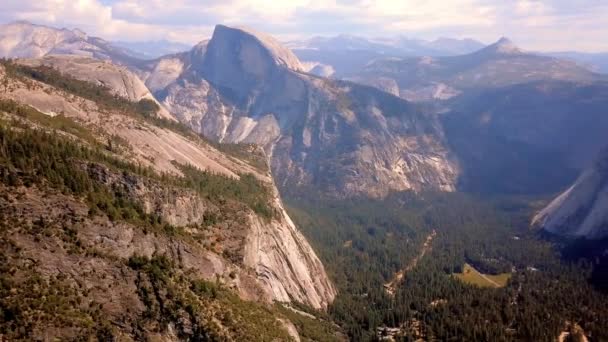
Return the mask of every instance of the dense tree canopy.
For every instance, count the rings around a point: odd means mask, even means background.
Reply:
[[[446,341],[472,340],[499,341],[521,340],[532,341],[553,341],[569,322],[579,323],[590,338],[600,341],[608,339],[608,298],[587,283],[592,270],[589,264],[562,261],[556,249],[528,228],[531,199],[519,197],[499,198],[479,198],[463,194],[428,193],[424,194],[403,193],[381,200],[360,200],[344,201],[308,199],[304,196],[289,200],[290,212],[317,249],[340,290],[338,298],[330,308],[331,317],[344,327],[352,340],[373,340],[387,328],[401,327],[401,338],[412,341],[416,337]],[[466,261],[485,273],[513,272],[505,288],[481,288],[462,283],[449,274],[460,271]],[[430,249],[404,277],[393,297],[383,287],[399,270],[406,267],[419,252],[426,238],[434,229],[437,234]]]

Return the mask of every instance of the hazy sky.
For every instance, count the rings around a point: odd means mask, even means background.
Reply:
[[[402,35],[414,38],[432,39],[442,36],[462,38],[469,37],[490,43],[505,35],[524,48],[531,50],[559,50],[608,51],[608,0],[384,0],[151,0],[0,0],[0,23],[23,19],[36,23],[69,28],[78,27],[90,34],[113,40],[150,40],[165,39],[193,43],[210,36],[215,24],[244,25],[270,33],[283,40],[319,35],[329,35],[344,33],[373,37]]]

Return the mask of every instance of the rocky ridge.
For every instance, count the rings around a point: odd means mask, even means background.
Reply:
[[[73,55],[48,55],[40,58],[20,59],[19,63],[35,67],[41,65],[52,67],[77,79],[109,88],[116,95],[125,98],[133,102],[137,102],[144,99],[149,100],[159,105],[158,116],[171,120],[176,120],[155,98],[138,76],[125,67],[113,64],[109,61],[105,61],[93,58]]]
[[[137,61],[129,50],[115,46],[101,38],[91,37],[80,30],[59,29],[40,25],[36,25],[26,21],[16,21],[0,26],[0,56],[7,58],[38,58],[53,54],[58,55],[75,55],[105,60],[111,60],[117,63],[127,65]]]
[[[301,65],[294,55],[271,38],[248,30],[226,27],[219,25],[203,54],[184,63],[183,58],[167,62],[182,73],[164,89],[154,91],[160,102],[181,121],[213,140],[232,143],[254,143],[264,147],[270,157],[273,171],[281,186],[293,185],[319,188],[339,196],[350,196],[360,194],[382,196],[393,190],[410,190],[436,189],[452,191],[459,169],[445,147],[442,132],[436,117],[402,100],[369,87],[347,82],[324,79],[301,72]],[[158,79],[153,72],[146,80]],[[160,64],[173,58],[159,60]],[[179,73],[173,71],[171,78]]]
[[[517,84],[546,80],[553,80],[579,82],[590,82],[602,79],[601,75],[596,74],[570,61],[528,53],[517,47],[512,41],[504,37],[493,44],[471,53],[457,56],[431,57],[380,58],[367,65],[362,71],[357,71],[345,77],[365,84],[376,85],[378,78],[394,80],[398,84],[400,96],[411,101],[446,100],[465,92],[491,88],[511,86]]]
[[[241,260],[243,267],[254,271],[254,278],[267,300],[287,301],[298,300],[317,308],[323,308],[334,299],[335,291],[314,251],[298,231],[283,209],[277,191],[272,182],[272,175],[266,170],[261,170],[247,162],[227,155],[201,140],[170,129],[157,126],[117,112],[101,110],[97,104],[86,99],[76,97],[42,83],[26,84],[18,80],[12,80],[0,98],[13,100],[51,115],[59,113],[88,127],[95,128],[100,140],[119,139],[117,145],[124,158],[160,172],[179,175],[183,172],[177,165],[190,165],[196,168],[238,179],[243,174],[252,174],[270,189],[270,207],[280,214],[269,221],[250,213],[243,222],[243,243],[239,248],[246,257]],[[157,203],[151,199],[157,198],[137,182],[132,185],[133,195],[148,210],[161,215],[169,222],[178,226],[194,224],[206,213],[206,204],[192,194],[185,194],[175,197],[158,196],[167,202]],[[6,73],[0,70],[0,77],[7,77]]]
[[[553,200],[543,209],[534,216],[532,224],[552,233],[569,237],[584,237],[590,239],[601,239],[608,236],[608,150],[604,150],[592,166],[583,171],[577,180],[572,185]]]

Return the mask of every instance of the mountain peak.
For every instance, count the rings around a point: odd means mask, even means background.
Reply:
[[[473,55],[480,56],[490,57],[501,56],[514,55],[523,54],[523,51],[516,46],[511,40],[505,37],[501,37],[498,41],[483,48],[473,53]]]
[[[77,28],[76,28],[71,31],[71,32],[81,39],[86,40],[88,39],[88,37],[87,33]]]
[[[269,81],[274,77],[288,70],[299,71],[303,69],[297,57],[287,48],[283,46],[275,39],[265,34],[243,27],[235,28],[222,25],[217,25],[206,49],[202,63],[196,61],[192,62],[199,65],[193,68],[201,72],[203,77],[215,86],[225,89],[229,89],[236,102],[245,104],[252,95],[252,91],[261,85]]]
[[[299,60],[289,49],[284,46],[277,40],[269,35],[252,29],[247,27],[231,27],[218,24],[215,28],[211,41],[218,39],[241,36],[241,38],[248,37],[256,41],[262,49],[266,51],[274,61],[276,65],[283,66],[293,70],[299,71],[304,70]]]
[[[493,44],[488,46],[487,48],[496,53],[503,54],[517,54],[522,53],[522,50],[517,47],[509,38],[505,37],[501,37],[497,42]]]
[[[500,38],[496,43],[499,44],[512,44],[512,41],[507,37],[504,36]]]

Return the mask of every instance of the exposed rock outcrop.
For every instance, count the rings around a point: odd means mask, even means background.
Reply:
[[[252,213],[245,215],[242,223],[246,230],[232,233],[224,238],[223,247],[224,254],[232,247],[231,253],[243,255],[242,263],[245,268],[254,270],[265,299],[286,302],[296,301],[308,304],[316,308],[324,308],[332,301],[336,294],[335,289],[325,274],[324,267],[304,237],[298,230],[284,209],[277,191],[273,188],[273,206],[280,212],[279,216],[270,221],[259,217]],[[198,225],[211,212],[217,212],[218,208],[193,192],[180,189],[167,190],[151,182],[146,182],[139,178],[118,175],[98,165],[87,165],[88,172],[108,186],[119,186],[126,191],[132,199],[142,204],[146,212],[160,215],[168,222],[179,227]],[[240,288],[246,298],[254,298],[250,288]],[[222,264],[223,269],[228,269],[227,262],[216,256],[217,264]],[[151,255],[154,250],[149,250],[143,255]],[[226,272],[214,272],[221,275]]]
[[[296,228],[284,209],[277,195],[275,199],[275,206],[281,209],[281,214],[277,221],[269,223],[263,221],[258,217],[250,216],[251,228],[244,250],[244,264],[254,269],[269,296],[275,300],[287,302],[294,300],[307,303],[316,308],[324,308],[332,301],[336,294],[335,290],[326,275],[323,266],[304,237]]]
[[[96,104],[88,100],[70,95],[44,84],[38,83],[33,87],[25,85],[18,80],[11,80],[6,91],[0,94],[0,99],[11,99],[30,106],[50,115],[60,113],[79,122],[86,127],[93,127],[98,140],[104,141],[114,137],[121,139],[124,158],[142,165],[151,167],[158,172],[166,172],[179,175],[181,171],[175,164],[189,165],[204,170],[238,179],[241,174],[252,174],[270,189],[271,197],[269,205],[278,215],[269,219],[260,217],[251,211],[238,224],[244,228],[235,233],[240,242],[233,244],[234,254],[241,257],[237,264],[243,273],[252,270],[254,282],[262,289],[263,297],[268,300],[288,301],[297,300],[318,308],[323,308],[333,301],[336,292],[316,254],[291,221],[282,206],[270,172],[233,155],[228,155],[193,135],[189,136],[173,130],[162,128],[119,112],[100,110]],[[135,179],[123,179],[102,170],[96,170],[97,177],[110,186],[122,185],[148,211],[160,215],[167,221],[179,227],[200,223],[206,212],[218,209],[192,192],[162,189]],[[230,263],[220,255],[215,255],[224,263]],[[0,77],[6,77],[0,66]],[[246,298],[252,297],[245,293]]]
[[[576,182],[552,201],[533,218],[532,224],[540,227],[552,233],[569,237],[585,237],[591,239],[599,239],[608,237],[608,149],[603,151],[593,166],[585,170],[576,181]]]
[[[151,61],[138,63],[136,66],[131,65],[132,69],[136,72],[145,83],[148,88],[153,92],[158,92],[163,90],[178,78],[194,60],[202,64],[209,40],[203,40],[196,45],[189,51],[163,56]]]
[[[85,33],[79,30],[58,29],[40,25],[36,25],[26,21],[17,21],[0,26],[0,56],[11,58],[37,58],[52,54],[59,55],[76,55],[111,61],[126,65],[138,62],[127,49],[114,46],[110,43],[100,38],[90,37]]]
[[[126,341],[146,340],[177,341],[192,339],[239,340],[258,341],[275,340],[286,341],[289,336],[298,336],[289,321],[263,305],[239,300],[228,290],[235,287],[244,299],[262,301],[266,296],[259,286],[254,272],[234,265],[215,252],[181,236],[168,236],[159,231],[150,232],[141,226],[109,219],[103,215],[91,215],[87,204],[79,199],[52,189],[33,187],[6,187],[2,184],[0,188],[3,198],[0,204],[3,227],[0,252],[5,266],[2,270],[3,282],[15,287],[3,293],[3,305],[16,307],[19,313],[31,313],[32,319],[25,314],[2,321],[4,339],[44,340],[49,338],[73,340],[83,336],[100,336],[102,330],[109,339],[113,336]],[[153,276],[136,262],[155,266]],[[18,330],[9,325],[15,321],[30,328]],[[267,330],[280,337],[268,338]],[[252,308],[257,309],[251,322]],[[36,305],[41,302],[45,303],[44,307]],[[10,266],[11,274],[5,271]]]
[[[157,115],[166,119],[174,120],[174,118],[155,98],[138,76],[125,67],[112,64],[111,62],[87,57],[71,55],[48,55],[41,58],[20,60],[19,62],[27,65],[34,66],[44,65],[52,67],[77,79],[100,85],[108,88],[115,94],[131,101],[135,102],[145,99],[155,102],[160,108]]]
[[[164,89],[156,92],[160,100],[177,118],[210,138],[218,141],[254,143],[264,147],[271,158],[273,171],[283,189],[292,186],[316,187],[339,196],[365,195],[382,196],[394,190],[417,190],[432,189],[452,191],[458,174],[458,166],[451,157],[445,145],[441,128],[436,117],[407,102],[373,88],[342,81],[334,81],[302,73],[302,66],[294,55],[271,38],[249,30],[218,26],[202,57],[188,59],[189,65],[184,64],[182,74]]]

